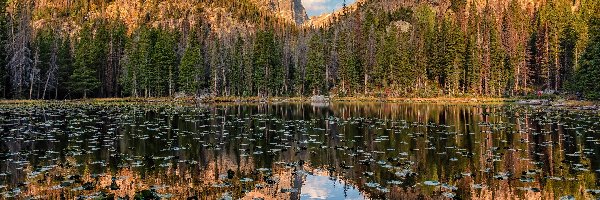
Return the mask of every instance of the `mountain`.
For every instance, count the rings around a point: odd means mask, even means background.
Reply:
[[[309,19],[300,0],[237,0],[233,1],[213,0],[150,0],[142,1],[120,0],[106,1],[100,0],[78,1],[50,0],[30,1],[33,18],[33,24],[36,29],[50,25],[54,27],[58,26],[68,30],[78,30],[83,22],[91,22],[99,20],[122,21],[130,31],[137,29],[142,24],[158,27],[168,27],[175,28],[203,23],[211,24],[213,30],[228,32],[235,30],[251,30],[258,26],[272,26],[276,23],[301,24]],[[21,2],[17,1],[9,4],[8,11],[15,10],[14,7],[28,5],[27,1]]]
[[[302,24],[309,20],[308,16],[304,7],[301,0],[256,0],[257,4],[271,12],[277,13],[276,15],[281,18],[295,22],[297,24]]]
[[[426,5],[434,10],[438,13],[445,13],[450,10],[460,7],[467,7],[470,5],[475,5],[478,11],[482,11],[487,6],[488,6],[499,14],[510,5],[511,0],[415,0],[357,0],[353,3],[348,5],[344,8],[335,11],[331,13],[325,13],[318,16],[311,17],[304,25],[306,26],[319,27],[328,26],[340,19],[344,13],[349,14],[353,12],[364,12],[368,10],[374,12],[393,12],[400,9],[409,8],[414,9],[422,5]],[[522,8],[530,14],[537,8],[545,4],[546,1],[538,0],[513,0]],[[573,0],[571,8],[573,10],[577,10],[581,5],[581,0]]]
[[[328,26],[335,22],[338,19],[345,13],[349,13],[357,11],[359,7],[370,1],[367,0],[358,0],[353,3],[335,11],[331,13],[324,13],[320,15],[311,17],[309,21],[303,25],[310,27],[321,27]]]

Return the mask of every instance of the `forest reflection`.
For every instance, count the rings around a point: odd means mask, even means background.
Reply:
[[[598,160],[598,134],[600,117],[597,113],[509,104],[468,105],[367,103],[334,103],[330,105],[286,104],[219,104],[207,106],[153,105],[128,104],[124,105],[37,105],[27,106],[5,105],[0,108],[2,139],[0,143],[0,193],[4,197],[51,199],[121,198],[224,199],[305,199],[329,197],[335,199],[419,199],[459,198],[464,199],[552,199],[564,197],[579,199],[595,198],[599,192],[597,174],[600,168]]]

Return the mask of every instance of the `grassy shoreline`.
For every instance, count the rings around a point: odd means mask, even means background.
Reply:
[[[4,99],[0,100],[0,104],[29,104],[33,103],[72,102],[103,103],[155,103],[159,102],[168,103],[249,103],[283,103],[287,102],[294,103],[311,103],[310,97],[271,97],[267,98],[251,97],[216,97],[199,100],[190,97],[182,98],[169,98],[165,97],[161,98],[96,98],[84,99],[62,100],[20,100]],[[447,97],[439,98],[387,98],[365,97],[342,97],[340,98],[333,98],[328,101],[331,102],[370,102],[405,103],[441,103],[445,102],[450,103],[490,103],[513,102],[517,99],[507,98],[451,98]]]
[[[77,103],[208,103],[270,103],[311,103],[310,97],[271,97],[267,98],[251,97],[216,97],[198,100],[191,97],[179,98],[170,98],[166,97],[156,98],[137,98],[128,97],[124,98],[96,98],[86,99],[62,100],[0,100],[0,104],[25,104],[48,103],[70,103],[68,102]],[[329,102],[368,103],[458,103],[462,104],[469,103],[473,104],[492,103],[511,103],[530,100],[530,98],[518,97],[505,98],[483,97],[446,97],[424,98],[388,98],[366,97],[333,97]],[[600,105],[600,102],[594,101],[564,100],[559,99],[552,102],[558,102],[563,106],[591,106]]]

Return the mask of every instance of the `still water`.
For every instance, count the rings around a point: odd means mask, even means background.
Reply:
[[[600,117],[597,113],[545,107],[536,107],[511,104],[469,105],[361,103],[335,103],[330,105],[290,104],[224,104],[199,106],[187,105],[152,105],[132,104],[110,105],[73,104],[21,105],[0,105],[0,198],[35,199],[334,199],[587,199],[600,197],[599,175],[600,171]]]

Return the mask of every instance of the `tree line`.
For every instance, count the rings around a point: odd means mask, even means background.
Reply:
[[[363,3],[351,12],[345,6],[342,13],[333,17],[327,27],[309,27],[280,23],[271,16],[263,16],[246,2],[231,11],[238,18],[262,24],[254,31],[235,30],[224,32],[202,18],[195,25],[170,27],[144,22],[133,29],[122,20],[95,19],[91,20],[81,17],[81,27],[76,32],[57,26],[34,27],[33,4],[26,1],[0,12],[0,44],[5,47],[1,51],[0,89],[3,97],[19,99],[62,99],[96,97],[172,97],[180,94],[222,96],[302,96],[318,94],[344,96],[421,97],[452,96],[509,96],[533,94],[537,91],[580,93],[591,99],[600,99],[600,88],[597,83],[600,78],[600,22],[598,2],[591,0],[551,0],[533,7],[524,6],[517,0],[512,0],[505,5],[480,5],[464,0],[450,0],[444,10],[429,4],[419,4],[384,10],[380,5],[384,0]],[[3,0],[0,6],[7,8],[7,1]]]

